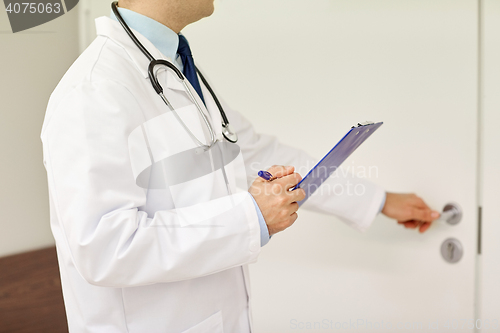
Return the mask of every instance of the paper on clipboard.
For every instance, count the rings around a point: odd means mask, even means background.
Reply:
[[[319,161],[297,185],[294,189],[301,188],[305,190],[306,196],[304,200],[298,202],[299,206],[300,206],[318,189],[325,180],[329,178],[352,153],[369,137],[384,123],[382,122],[376,123],[368,122],[364,122],[352,127],[344,137]]]

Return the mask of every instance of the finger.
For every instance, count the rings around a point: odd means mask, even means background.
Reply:
[[[289,205],[289,214],[291,215],[296,212],[299,208],[299,207],[298,203],[294,202]]]
[[[429,221],[432,221],[439,218],[440,214],[438,211],[432,210],[431,209],[425,202],[424,200],[419,197],[416,197],[415,204],[415,206],[426,211],[430,211]]]
[[[280,178],[294,173],[294,167],[292,166],[287,166],[275,165],[266,170],[269,172],[274,176],[272,177]]]
[[[407,222],[403,222],[403,223],[405,227],[405,228],[409,228],[414,229],[416,228],[419,222],[417,221],[405,221]]]
[[[425,204],[425,203],[423,199],[414,194],[413,193],[412,202],[414,206],[424,209],[429,207]]]
[[[426,222],[431,222],[435,220],[432,209],[426,208],[423,209],[419,208],[414,208],[413,210],[412,208],[410,219],[415,220]]]
[[[292,191],[289,191],[288,194],[289,195],[292,202],[298,202],[304,200],[306,196],[306,193],[304,189],[300,188],[297,189]]]
[[[286,229],[289,227],[297,220],[298,216],[296,212],[294,212],[285,220],[282,221],[284,222],[279,223],[279,228],[277,228],[281,231]]]
[[[422,233],[423,233],[429,229],[431,225],[431,223],[427,222],[423,223],[420,227],[419,232]]]
[[[285,190],[289,190],[290,189],[298,184],[302,178],[299,173],[293,173],[291,174],[290,174],[275,180],[274,182],[283,186]]]

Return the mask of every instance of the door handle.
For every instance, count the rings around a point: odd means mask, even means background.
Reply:
[[[444,221],[451,225],[455,225],[459,223],[461,221],[462,217],[462,209],[459,204],[455,203],[449,203],[444,206],[443,211],[438,219]]]

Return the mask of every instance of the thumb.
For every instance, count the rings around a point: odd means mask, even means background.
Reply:
[[[270,167],[267,171],[271,173],[273,177],[280,178],[294,173],[294,167],[292,166],[287,166],[273,165],[275,166]]]
[[[426,222],[431,222],[435,220],[439,215],[439,213],[437,217],[436,216],[435,212],[428,208],[421,209],[415,208],[413,211],[412,218],[411,216],[412,219],[421,221]]]

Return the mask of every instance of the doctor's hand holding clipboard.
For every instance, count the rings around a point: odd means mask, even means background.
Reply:
[[[284,230],[292,225],[298,217],[297,212],[299,206],[297,202],[305,199],[305,191],[300,189],[289,191],[300,182],[302,178],[299,174],[294,172],[294,166],[273,166],[266,171],[272,177],[268,180],[261,176],[256,179],[250,187],[249,191],[258,205],[267,225],[270,236],[276,233]]]

